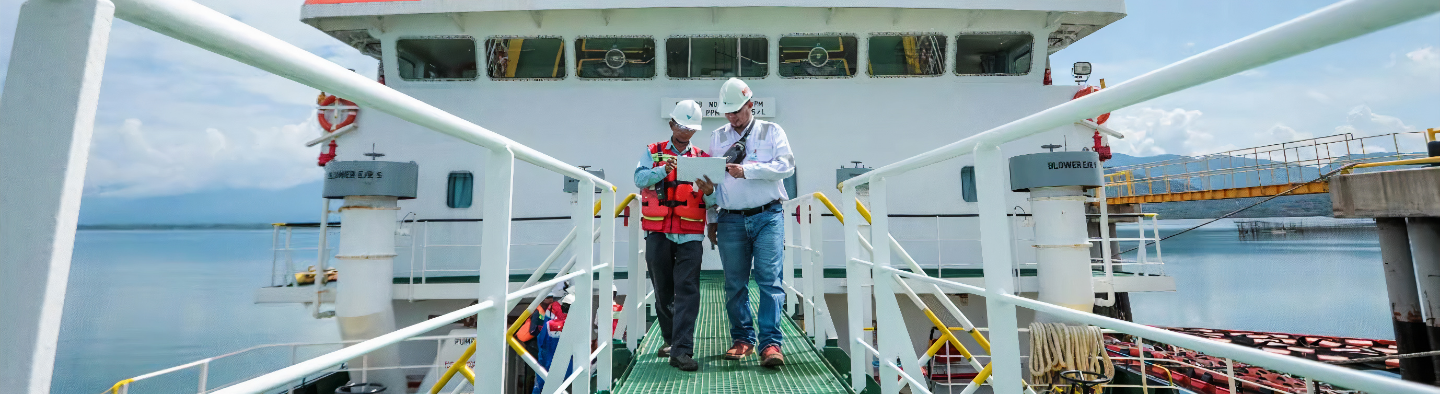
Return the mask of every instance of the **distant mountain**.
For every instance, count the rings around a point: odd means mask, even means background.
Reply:
[[[171,196],[132,198],[116,197],[86,196],[82,198],[79,222],[83,228],[133,228],[137,227],[156,228],[171,226],[189,227],[218,224],[265,224],[277,222],[315,222],[319,220],[321,207],[320,199],[322,183],[318,181],[280,190],[242,189],[216,190]]]

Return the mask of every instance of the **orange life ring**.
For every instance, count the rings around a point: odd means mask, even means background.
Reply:
[[[333,110],[332,109],[320,108],[317,112],[317,119],[319,124],[324,131],[328,133],[336,131],[346,126],[353,124],[358,116],[358,109],[352,108]],[[317,100],[317,104],[322,107],[330,106],[339,103],[340,105],[353,107],[356,104],[348,100],[341,99],[333,95],[324,95],[322,92],[322,96]],[[333,112],[331,111],[344,111],[345,117],[340,123],[332,125],[329,119]]]
[[[1074,95],[1072,99],[1078,99],[1089,94],[1100,91],[1100,88],[1093,86],[1085,86]],[[1105,113],[1093,119],[1086,119],[1098,124],[1103,124],[1107,122],[1110,116],[1110,113]]]

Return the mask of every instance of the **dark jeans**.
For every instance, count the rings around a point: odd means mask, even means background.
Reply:
[[[698,317],[699,303],[699,277],[703,250],[701,241],[694,241],[678,244],[667,239],[664,233],[652,232],[646,236],[646,257],[656,297],[656,311],[662,335],[666,343],[670,345],[672,354],[683,354],[693,356],[695,323]]]

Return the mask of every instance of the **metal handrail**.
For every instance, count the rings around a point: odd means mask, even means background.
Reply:
[[[1434,13],[1440,4],[1400,0],[1349,1],[1340,2],[1172,64],[1111,87],[1005,124],[955,142],[864,173],[839,184],[840,190],[865,184],[878,177],[896,175],[970,153],[978,148],[991,148],[1010,141],[1051,130],[1102,113],[1106,113],[1258,67]]]
[[[343,97],[363,107],[374,109],[413,123],[498,152],[506,150],[513,152],[515,158],[572,178],[587,179],[614,191],[615,186],[592,174],[422,101],[406,95],[214,10],[189,0],[114,0],[116,17],[218,54],[311,87]]]
[[[230,352],[151,372],[118,381],[115,385],[99,394],[104,394],[108,393],[117,394],[130,384],[175,372],[212,363],[216,361],[264,349],[286,347],[296,348],[301,347],[347,345],[361,342],[364,340],[344,340],[340,341],[279,343],[257,345]],[[421,336],[405,339],[405,341],[420,341],[471,338],[471,336],[455,335],[440,335],[436,336]]]

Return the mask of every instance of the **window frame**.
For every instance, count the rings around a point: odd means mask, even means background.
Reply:
[[[954,39],[953,57],[954,63],[950,68],[951,73],[956,76],[973,77],[971,76],[990,77],[996,76],[1011,77],[1030,76],[1036,68],[1037,63],[1035,35],[1032,31],[964,31],[956,33]],[[958,59],[960,55],[959,50],[959,38],[966,35],[1027,35],[1031,37],[1031,59],[1030,66],[1027,72],[1023,74],[997,73],[979,73],[975,74],[967,73],[959,73],[957,69],[959,63]]]
[[[466,209],[474,207],[474,197],[475,179],[474,174],[470,171],[457,170],[447,173],[446,182],[446,199],[445,204],[448,208],[455,209]],[[457,206],[456,195],[456,190],[455,183],[457,175],[465,174],[469,189],[463,195],[468,198],[462,206]]]
[[[922,75],[875,75],[870,60],[870,53],[873,49],[870,45],[869,39],[876,37],[911,36],[922,36],[929,35],[942,37],[939,41],[947,45],[951,45],[949,36],[940,32],[929,32],[908,31],[904,32],[878,32],[866,34],[865,43],[866,50],[864,54],[866,69],[866,75],[870,78],[930,78],[946,76],[946,62],[951,48],[942,48],[942,53],[939,57],[942,63],[940,66],[941,72],[936,74]]]
[[[971,165],[962,166],[960,173],[961,193],[962,201],[970,203],[978,202],[978,189],[976,183],[974,170],[975,166]]]
[[[645,81],[654,80],[661,75],[660,69],[661,64],[659,61],[660,57],[665,54],[658,40],[652,35],[583,35],[574,37],[571,43],[574,48],[576,54],[575,65],[575,75],[576,79],[586,81]],[[648,78],[624,77],[619,78],[603,77],[584,77],[580,75],[579,65],[581,60],[579,57],[580,48],[573,42],[584,39],[607,39],[605,38],[626,39],[650,39],[655,50],[655,58],[651,61],[655,68],[655,74]]]
[[[695,34],[693,35],[673,35],[665,37],[664,47],[661,48],[666,57],[665,70],[665,78],[673,80],[727,80],[730,78],[735,78],[743,80],[760,80],[770,77],[770,68],[772,59],[769,59],[772,47],[769,36],[761,34]],[[764,74],[760,76],[738,76],[739,72],[737,68],[737,76],[733,77],[676,77],[669,75],[669,63],[668,59],[669,53],[668,40],[679,38],[693,39],[698,38],[730,38],[734,39],[759,38],[765,40],[765,51],[767,60],[764,64]],[[737,44],[737,55],[739,49]],[[687,68],[690,66],[687,61]]]
[[[496,40],[523,39],[556,39],[560,41],[561,45],[560,51],[561,55],[560,63],[563,63],[559,69],[565,73],[558,77],[547,77],[541,78],[519,77],[511,78],[499,77],[499,78],[491,76],[489,70],[489,57],[491,53],[488,47],[482,48],[485,53],[486,66],[484,74],[489,81],[562,81],[570,77],[568,70],[572,59],[568,59],[570,50],[566,46],[565,37],[558,35],[493,35],[485,37],[485,41]]]
[[[852,74],[847,76],[785,76],[780,73],[778,63],[776,69],[776,76],[782,79],[845,79],[857,77],[860,73],[860,45],[861,35],[854,33],[835,32],[831,33],[796,33],[784,34],[775,40],[775,53],[779,56],[781,48],[780,41],[785,38],[800,37],[850,37],[856,40],[854,49],[856,57],[854,66],[856,71]],[[773,61],[780,61],[778,58]]]
[[[466,35],[411,35],[396,37],[394,42],[395,47],[396,77],[401,80],[408,83],[451,82],[462,82],[475,81],[479,79],[480,71],[479,64],[481,48],[479,47],[480,43],[474,36]],[[405,78],[399,68],[402,59],[399,55],[400,49],[399,50],[400,42],[404,40],[423,40],[426,39],[466,39],[471,41],[473,50],[476,55],[475,59],[476,67],[476,76],[472,78],[429,78],[413,79]]]

